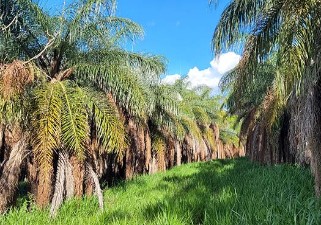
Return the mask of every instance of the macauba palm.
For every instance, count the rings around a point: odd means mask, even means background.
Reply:
[[[212,43],[214,51],[218,54],[223,51],[239,45],[243,46],[243,56],[237,68],[223,78],[223,86],[229,86],[231,90],[228,106],[232,111],[238,112],[239,116],[244,119],[242,128],[242,132],[248,136],[248,150],[253,157],[252,148],[258,156],[259,160],[263,161],[270,157],[271,162],[276,161],[294,161],[289,155],[294,154],[295,150],[287,152],[288,122],[302,124],[298,127],[290,124],[290,128],[294,127],[295,136],[290,132],[289,137],[297,137],[289,143],[304,143],[306,149],[312,152],[311,164],[316,177],[316,193],[320,196],[320,179],[321,175],[320,157],[315,144],[320,132],[318,119],[318,86],[320,74],[320,61],[321,46],[320,37],[321,11],[320,0],[306,0],[302,1],[290,0],[270,0],[266,1],[256,0],[232,0],[222,14],[220,21],[214,32]],[[293,108],[302,108],[301,113],[305,114],[304,118],[294,121],[298,116]],[[256,139],[257,134],[262,135],[262,139]],[[293,99],[297,99],[297,106],[293,104]],[[289,120],[289,112],[294,113]],[[283,151],[278,160],[276,156]],[[280,135],[279,139],[272,140]],[[293,144],[294,149],[299,148]],[[269,155],[263,153],[270,151]],[[279,140],[281,145],[277,146]]]
[[[114,151],[120,154],[124,147],[125,132],[116,107],[113,103],[108,100],[107,95],[111,94],[117,105],[130,115],[145,119],[150,115],[153,109],[150,94],[150,86],[158,82],[159,74],[165,71],[164,60],[160,57],[138,54],[124,50],[121,44],[126,40],[141,37],[143,32],[140,26],[128,19],[115,17],[115,0],[101,0],[75,1],[64,7],[60,14],[50,14],[44,11],[38,4],[31,0],[1,1],[0,8],[0,48],[8,53],[1,58],[1,63],[9,63],[16,58],[24,60],[24,66],[34,62],[42,73],[46,74],[40,82],[36,82],[32,89],[27,93],[30,97],[32,107],[29,118],[22,116],[24,124],[29,124],[34,128],[30,134],[34,137],[32,141],[33,151],[40,167],[39,184],[36,197],[39,205],[44,205],[48,203],[52,191],[54,155],[65,156],[65,151],[71,156],[76,156],[80,162],[86,162],[87,175],[95,175],[95,169],[92,164],[98,147],[99,153]],[[57,192],[62,187],[55,185],[55,197]],[[55,204],[59,206],[57,200],[62,198],[55,198]],[[58,167],[69,163],[58,163]],[[56,183],[65,181],[57,179]],[[97,176],[91,178],[96,181]],[[58,171],[68,171],[64,169]]]

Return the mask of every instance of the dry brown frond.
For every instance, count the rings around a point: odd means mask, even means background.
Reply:
[[[4,65],[0,68],[0,81],[1,95],[2,95],[4,99],[8,100],[12,98],[14,96],[20,94],[25,90],[26,86],[34,81],[35,77],[35,73],[31,65],[27,64],[27,66],[24,62],[17,60],[16,60],[12,62],[12,63]]]
[[[268,90],[262,103],[260,108],[261,116],[261,121],[262,125],[266,127],[269,131],[277,118],[280,106],[279,105],[278,97],[277,97],[275,92],[274,89],[269,89],[271,90]]]
[[[249,131],[251,131],[253,128],[255,124],[255,117],[257,112],[257,108],[255,106],[253,109],[249,111],[249,112],[245,117],[242,123],[240,130],[240,140],[243,141],[245,140],[248,135]]]

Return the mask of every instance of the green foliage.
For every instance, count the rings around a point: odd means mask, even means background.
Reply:
[[[111,115],[105,106],[101,110],[96,104],[83,106],[87,93],[83,89],[88,87],[111,94],[119,109],[125,114],[145,123],[149,121],[153,126],[152,132],[159,132],[166,137],[170,136],[182,140],[188,134],[200,139],[203,135],[202,131],[209,127],[212,123],[217,123],[217,115],[220,110],[218,100],[211,96],[211,90],[206,87],[200,87],[190,90],[186,82],[182,80],[171,86],[160,84],[159,75],[165,72],[165,61],[162,57],[150,55],[144,55],[123,50],[122,46],[123,40],[137,38],[143,35],[142,27],[128,19],[115,17],[115,0],[103,0],[75,1],[65,7],[59,15],[50,15],[42,10],[36,2],[29,0],[10,1],[1,8],[3,19],[0,27],[7,33],[0,36],[7,40],[4,44],[6,48],[10,48],[12,43],[18,43],[12,48],[12,52],[22,52],[21,57],[26,60],[33,60],[47,75],[47,84],[42,87],[55,85],[53,94],[57,91],[57,98],[61,98],[61,105],[51,106],[49,101],[44,107],[56,107],[61,127],[50,125],[54,131],[46,131],[51,134],[52,139],[58,140],[62,143],[72,152],[83,158],[88,140],[88,130],[92,129],[86,121],[91,115],[95,117],[97,135],[102,145],[111,149],[121,149],[121,144],[108,134],[104,139],[102,132],[110,133],[112,124],[116,124],[115,120],[102,117],[102,112]],[[20,18],[29,18],[22,23]],[[21,33],[27,33],[26,37],[22,37]],[[37,140],[36,146],[40,145],[41,141]],[[56,80],[61,86],[55,86]],[[41,104],[47,101],[39,99]],[[36,114],[40,118],[45,114]],[[49,145],[51,149],[58,146]],[[109,125],[107,121],[114,121]],[[123,131],[113,137],[119,136]],[[49,92],[42,95],[50,95]],[[16,22],[11,24],[12,19]]]
[[[216,149],[217,145],[216,147],[215,135],[213,130],[208,128],[207,126],[202,132],[203,134],[204,139],[208,142],[211,148],[212,149]],[[237,135],[234,136],[237,138]]]
[[[166,150],[166,143],[164,139],[164,137],[163,137],[159,134],[155,134],[152,138],[152,149],[158,153],[164,153]]]
[[[165,172],[149,176],[140,176],[131,181],[124,182],[103,192],[107,208],[102,212],[97,211],[98,201],[94,198],[74,199],[63,205],[56,219],[48,218],[46,210],[42,211],[31,205],[28,210],[28,201],[24,202],[19,208],[14,208],[7,214],[0,217],[0,224],[105,224],[218,224],[222,225],[233,224],[320,224],[320,202],[315,198],[312,186],[313,180],[308,169],[289,165],[263,166],[250,162],[246,159],[238,159],[234,160],[220,160],[203,163],[195,163],[181,166]]]
[[[210,145],[214,148],[214,136],[208,127],[212,124],[217,124],[221,127],[228,127],[228,129],[233,130],[233,134],[226,136],[225,141],[230,144],[229,138],[236,140],[238,140],[238,131],[234,131],[233,125],[237,123],[236,119],[229,121],[230,116],[219,106],[222,104],[222,97],[218,96],[212,96],[210,87],[202,86],[191,89],[186,81],[183,79],[178,81],[173,85],[161,85],[159,88],[155,87],[156,101],[155,111],[151,119],[160,132],[164,131],[168,132],[179,140],[183,140],[187,134],[199,140],[202,138],[209,138]],[[238,146],[238,141],[232,141],[232,143],[237,143]]]
[[[53,151],[62,147],[68,150],[72,154],[77,155],[80,160],[85,159],[85,153],[89,147],[89,140],[97,136],[99,142],[105,151],[117,150],[120,154],[124,147],[124,129],[115,108],[107,100],[107,96],[103,97],[101,93],[93,91],[89,89],[84,89],[70,81],[57,81],[44,84],[34,91],[34,99],[35,103],[33,127],[33,149],[40,164],[45,167],[51,164],[53,155]],[[96,135],[93,137],[89,129],[94,129],[90,121],[96,126]]]
[[[132,40],[143,35],[142,27],[128,19],[115,17],[115,0],[107,0],[75,1],[63,9],[60,15],[49,15],[40,8],[36,2],[29,0],[10,1],[5,2],[0,12],[3,17],[0,24],[0,29],[4,30],[6,34],[0,34],[0,40],[7,40],[1,44],[6,48],[12,48],[12,52],[22,52],[18,57],[24,60],[33,60],[37,66],[47,73],[48,81],[52,79],[64,80],[73,77],[77,83],[83,86],[93,86],[108,93],[112,93],[118,105],[122,107],[125,112],[134,116],[145,119],[150,116],[153,109],[149,89],[151,85],[155,85],[159,79],[159,75],[165,71],[165,60],[160,56],[144,55],[123,50],[121,44],[128,39]],[[14,47],[9,43],[17,43]],[[11,24],[12,19],[16,22]]]
[[[67,149],[78,156],[78,158],[83,159],[85,155],[86,142],[89,140],[89,130],[88,117],[86,107],[84,103],[84,94],[78,86],[73,87],[72,84],[59,82],[62,90],[62,95],[64,104],[63,105],[64,110],[62,110],[61,129],[61,137],[62,141]]]
[[[291,1],[279,0],[275,1],[249,0],[244,1],[238,0],[232,0],[223,12],[219,23],[215,30],[212,42],[214,52],[218,54],[235,46],[239,45],[243,46],[243,56],[237,68],[222,78],[221,85],[231,91],[226,105],[230,111],[237,114],[241,118],[248,118],[252,116],[252,120],[262,121],[268,130],[279,122],[277,118],[282,114],[290,95],[294,93],[299,94],[307,92],[304,88],[305,84],[313,83],[318,77],[319,60],[321,43],[319,38],[320,34],[320,22],[321,9],[318,1]],[[251,115],[253,111],[255,111],[255,116]]]
[[[35,137],[32,142],[33,148],[37,161],[39,161],[42,168],[46,169],[48,165],[51,165],[53,156],[53,151],[59,147],[61,130],[61,117],[63,104],[63,100],[61,97],[61,87],[59,83],[49,83],[40,88],[35,90],[35,100],[37,108],[34,112],[32,124],[34,129],[33,131]]]
[[[109,152],[112,151],[121,154],[126,145],[125,138],[125,130],[123,122],[120,118],[119,114],[116,107],[110,102],[106,100],[106,95],[90,89],[88,90],[84,90],[86,98],[86,107],[88,108],[89,118],[92,118],[96,127],[96,133],[95,135],[98,139],[101,145],[101,150]]]

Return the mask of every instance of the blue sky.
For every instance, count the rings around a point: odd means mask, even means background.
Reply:
[[[144,28],[145,34],[143,40],[136,40],[128,49],[138,52],[164,56],[167,60],[167,72],[162,76],[167,78],[163,81],[170,83],[180,77],[188,76],[190,82],[195,85],[208,84],[215,89],[219,79],[226,70],[233,68],[239,59],[239,55],[230,52],[221,59],[213,60],[214,56],[211,47],[211,41],[214,30],[221,13],[230,0],[220,0],[218,7],[209,6],[208,0],[117,0],[117,16],[129,18],[139,24]],[[42,4],[53,10],[61,9],[64,1],[62,0],[41,0]],[[67,4],[73,0],[66,0]]]
[[[168,59],[168,74],[173,74],[177,73],[186,74],[190,68],[197,66],[201,68],[207,68],[213,57],[211,49],[211,41],[212,35],[222,10],[222,6],[227,4],[220,4],[218,8],[210,7],[207,0],[188,0],[186,1],[180,0],[118,0],[117,16],[127,17],[143,26],[145,32],[145,36],[143,40],[138,42],[134,45],[134,50],[144,52],[163,55]]]

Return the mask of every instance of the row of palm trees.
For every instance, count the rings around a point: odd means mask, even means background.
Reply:
[[[220,108],[221,99],[212,96],[210,88],[202,87],[191,89],[186,81],[180,80],[172,86],[161,84],[159,76],[165,72],[165,60],[159,56],[144,55],[126,51],[121,46],[124,41],[142,36],[143,32],[140,26],[129,20],[115,16],[115,0],[81,0],[68,5],[58,16],[47,13],[32,0],[0,0],[0,186],[0,212],[5,212],[14,201],[18,185],[21,180],[26,180],[37,205],[43,207],[51,204],[51,214],[55,215],[63,201],[72,197],[96,194],[99,200],[100,208],[104,207],[100,182],[113,183],[115,179],[122,178],[129,179],[137,174],[150,173],[165,170],[181,163],[237,156],[243,153],[232,124],[237,123],[236,118],[227,116]]]
[[[243,49],[243,56],[237,68],[233,71],[225,75],[221,82],[223,88],[230,90],[230,94],[227,103],[227,108],[238,115],[242,119],[241,136],[246,141],[246,154],[252,159],[267,163],[289,163],[310,164],[315,178],[315,190],[318,197],[321,193],[321,151],[320,147],[321,123],[320,93],[321,89],[320,62],[321,46],[320,31],[321,19],[321,5],[319,0],[232,0],[223,12],[219,23],[214,33],[213,40],[213,49],[217,53],[230,48]]]

